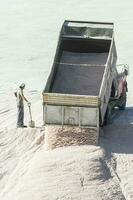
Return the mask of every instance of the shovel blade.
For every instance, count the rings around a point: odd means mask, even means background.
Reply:
[[[35,122],[33,121],[29,121],[29,127],[34,128],[35,126]]]

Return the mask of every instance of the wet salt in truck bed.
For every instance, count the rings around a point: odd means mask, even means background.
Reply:
[[[106,111],[110,96],[111,89],[113,76],[113,70],[115,67],[117,58],[113,34],[113,23],[88,22],[72,21],[65,21],[62,27],[59,38],[58,44],[54,61],[52,69],[45,88],[43,92],[43,116],[44,124],[67,125],[78,126],[84,128],[94,127],[99,131],[99,124],[103,124]]]

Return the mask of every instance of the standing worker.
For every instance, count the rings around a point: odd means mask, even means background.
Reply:
[[[25,89],[25,85],[23,82],[19,87],[19,88],[16,93],[17,101],[18,114],[17,119],[17,128],[21,127],[23,128],[28,127],[24,125],[24,101],[26,101],[29,107],[31,104],[24,95],[23,93],[24,87]]]

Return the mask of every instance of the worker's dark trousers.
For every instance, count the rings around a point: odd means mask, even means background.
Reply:
[[[18,107],[17,105],[18,110],[17,123],[17,127],[24,125],[23,120],[24,122],[24,106],[23,105],[19,105]]]

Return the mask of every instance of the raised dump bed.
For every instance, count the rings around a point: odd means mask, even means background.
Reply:
[[[51,88],[51,92],[54,93],[72,94],[81,95],[92,95],[97,96],[99,95],[100,87],[102,80],[104,72],[106,61],[107,61],[108,53],[79,53],[63,51],[60,61],[58,65],[58,69],[55,78],[53,82],[53,87]],[[99,65],[96,63],[100,63]]]
[[[43,92],[43,114],[44,124],[67,125],[78,126],[84,128],[92,127],[99,130],[99,124],[103,124],[106,111],[110,96],[113,77],[113,72],[116,66],[116,62],[117,58],[113,34],[113,23],[90,22],[70,21],[65,21],[62,27],[59,38],[58,44],[54,61],[52,69],[45,88]]]

